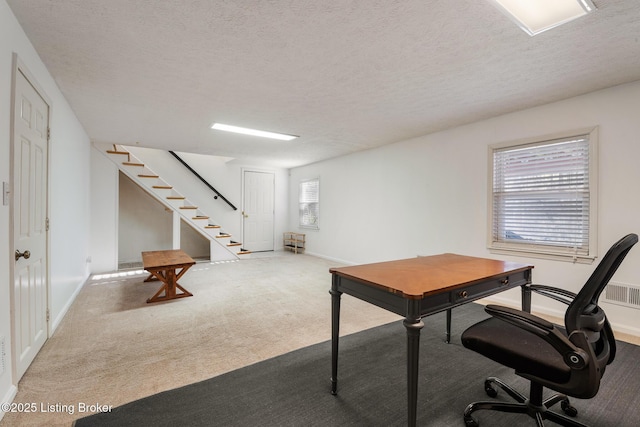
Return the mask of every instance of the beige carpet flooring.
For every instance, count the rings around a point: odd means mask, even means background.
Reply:
[[[302,254],[277,252],[253,255],[251,259],[220,264],[198,263],[179,282],[195,296],[161,303],[147,304],[146,300],[159,288],[159,282],[144,283],[145,273],[89,279],[58,328],[45,345],[19,383],[15,403],[36,403],[37,411],[30,413],[7,413],[0,422],[0,427],[70,426],[75,419],[92,414],[78,412],[84,405],[110,405],[114,407],[142,397],[202,380],[300,348],[330,339],[330,269],[338,263]],[[341,336],[397,320],[401,317],[345,295],[342,299]],[[330,375],[327,371],[327,388]]]

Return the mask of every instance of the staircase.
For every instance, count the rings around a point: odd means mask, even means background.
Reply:
[[[121,145],[111,145],[93,144],[104,154],[117,165],[119,169],[139,186],[165,206],[172,211],[180,215],[181,219],[191,226],[210,242],[210,253],[211,261],[219,261],[246,258],[251,252],[243,248],[241,243],[233,240],[231,234],[227,233],[207,215],[189,201],[187,197],[177,191],[157,173],[153,171]]]

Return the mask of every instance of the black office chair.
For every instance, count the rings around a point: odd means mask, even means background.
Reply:
[[[568,304],[565,316],[566,333],[547,321],[523,311],[489,304],[484,308],[492,317],[469,327],[462,335],[462,342],[464,346],[514,370],[516,374],[530,380],[530,394],[527,398],[497,378],[491,377],[485,381],[485,390],[490,397],[498,395],[494,383],[519,403],[512,403],[492,401],[476,402],[468,405],[464,413],[464,421],[467,426],[479,426],[478,422],[471,415],[478,410],[493,410],[515,413],[525,413],[536,420],[538,426],[543,426],[543,420],[548,419],[565,426],[585,426],[568,417],[548,409],[559,401],[564,412],[574,418],[578,411],[570,405],[568,397],[591,398],[597,394],[606,365],[613,361],[616,350],[615,340],[611,328],[604,312],[597,304],[599,296],[629,251],[638,241],[637,234],[629,234],[613,245],[606,254],[578,294],[548,286],[530,285],[532,291]],[[560,393],[543,401],[543,386]]]

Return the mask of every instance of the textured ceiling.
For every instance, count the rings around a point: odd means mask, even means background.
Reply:
[[[486,0],[94,0],[6,0],[92,140],[231,157],[260,164],[282,167],[293,167],[386,144],[640,79],[640,3],[636,0],[595,1],[597,12],[534,37],[528,36]],[[208,129],[214,121],[298,135],[298,139],[287,143],[225,133]]]

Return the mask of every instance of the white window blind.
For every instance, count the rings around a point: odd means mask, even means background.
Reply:
[[[493,149],[493,170],[491,244],[492,248],[498,248],[568,255],[575,257],[590,257],[591,216],[590,147],[589,134],[530,144]]]
[[[319,229],[319,179],[313,179],[311,180],[301,181],[299,189],[299,225],[302,227]]]

